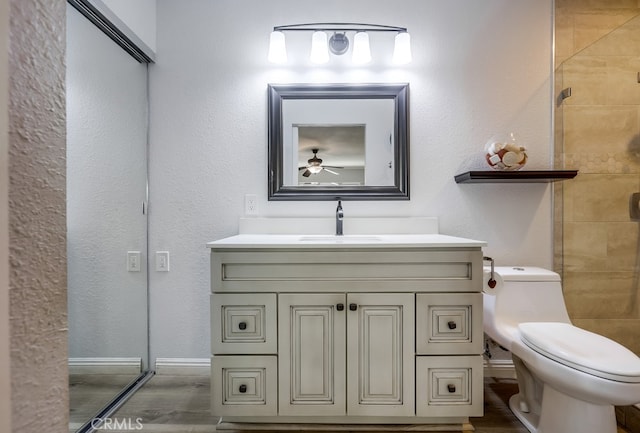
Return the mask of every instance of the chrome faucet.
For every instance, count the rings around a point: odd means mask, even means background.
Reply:
[[[343,224],[344,214],[341,202],[339,199],[338,204],[336,211],[336,236],[342,236],[343,234]]]

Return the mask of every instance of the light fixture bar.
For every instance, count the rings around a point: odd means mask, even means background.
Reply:
[[[343,55],[350,49],[350,43],[347,32],[355,32],[352,53],[352,60],[354,64],[362,65],[371,61],[371,53],[369,43],[369,32],[392,32],[396,34],[393,58],[393,64],[405,64],[411,62],[410,36],[406,27],[361,23],[342,23],[326,22],[324,23],[314,23],[283,25],[274,27],[270,37],[268,60],[273,63],[285,63],[287,58],[284,36],[284,32],[294,31],[312,32],[312,45],[310,59],[311,63],[322,64],[329,62],[329,52],[335,55]],[[326,33],[334,33],[330,37]]]
[[[407,32],[407,28],[394,26],[360,23],[310,23],[306,24],[298,24],[278,26],[274,27],[272,31],[339,31],[343,32],[348,31],[361,31],[396,32]]]

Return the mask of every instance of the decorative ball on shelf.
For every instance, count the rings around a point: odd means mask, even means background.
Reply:
[[[513,170],[519,170],[526,164],[527,156],[525,147],[520,145],[513,132],[508,134],[499,134],[495,135],[486,143],[484,148],[485,152],[485,158],[490,167],[496,170],[502,170],[506,171]]]

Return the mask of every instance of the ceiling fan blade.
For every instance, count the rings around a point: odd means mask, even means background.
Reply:
[[[324,171],[326,171],[335,175],[339,175],[340,174],[336,172],[326,168],[327,167],[323,167]]]
[[[311,173],[308,169],[301,175],[304,177],[308,177],[312,174]]]
[[[345,168],[343,167],[337,166],[323,165],[322,167],[326,169],[326,168],[343,169]]]

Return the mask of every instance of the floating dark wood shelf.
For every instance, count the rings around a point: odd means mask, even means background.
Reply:
[[[575,178],[579,170],[530,170],[508,171],[487,170],[485,171],[470,171],[456,175],[455,178],[456,183],[546,183]]]

